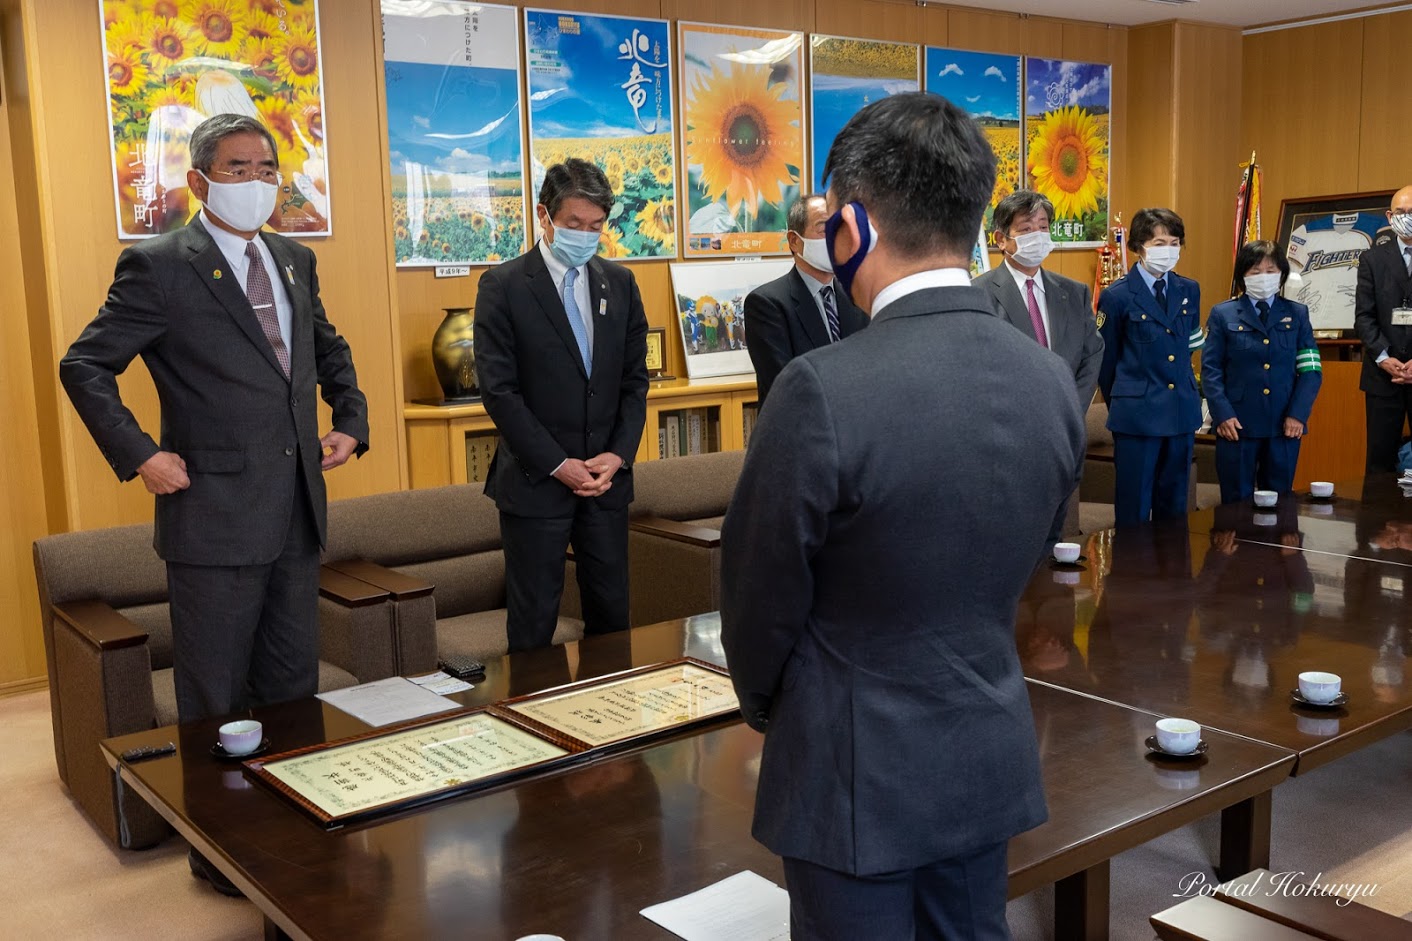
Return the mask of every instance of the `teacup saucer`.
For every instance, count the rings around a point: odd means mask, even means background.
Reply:
[[[240,762],[264,754],[269,750],[270,742],[268,738],[264,738],[255,750],[239,755],[232,755],[218,742],[211,747],[210,752],[218,760],[230,762]]]
[[[1321,703],[1306,699],[1299,690],[1291,690],[1291,698],[1298,704],[1309,708],[1320,709],[1332,709],[1345,705],[1348,701],[1348,696],[1346,692],[1342,691],[1330,701]]]
[[[1322,504],[1331,504],[1337,501],[1337,495],[1335,494],[1325,497],[1316,496],[1312,494],[1306,494],[1305,498],[1307,502]]]
[[[1150,755],[1163,758],[1178,760],[1190,759],[1204,755],[1208,749],[1208,745],[1203,738],[1192,752],[1184,754],[1175,754],[1163,751],[1159,748],[1156,735],[1146,737],[1145,743]]]
[[[1083,563],[1088,561],[1087,556],[1081,554],[1076,562],[1069,563],[1061,562],[1051,556],[1048,561],[1051,569],[1062,571],[1085,571],[1086,567]]]

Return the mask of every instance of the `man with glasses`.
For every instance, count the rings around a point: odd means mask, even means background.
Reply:
[[[183,229],[135,244],[122,253],[105,303],[60,363],[60,378],[75,408],[119,479],[138,477],[156,498],[154,545],[167,564],[175,695],[181,723],[315,694],[318,682],[318,555],[325,536],[325,473],[368,449],[368,408],[357,384],[350,349],[324,315],[312,250],[261,229],[273,213],[280,183],[274,137],[253,118],[222,113],[203,122],[192,132],[187,185],[205,208]],[[160,441],[154,441],[121,399],[117,379],[139,355],[149,370],[161,403]],[[226,894],[239,893],[215,868],[192,850],[191,869]],[[332,409],[332,430],[319,437],[316,383]]]
[[[1355,327],[1364,351],[1360,387],[1364,393],[1367,437],[1366,472],[1395,472],[1404,421],[1412,415],[1412,274],[1412,186],[1406,186],[1394,194],[1388,216],[1394,234],[1380,237],[1375,245],[1361,254],[1359,259],[1355,308]]]

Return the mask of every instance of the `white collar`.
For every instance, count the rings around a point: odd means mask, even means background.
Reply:
[[[234,265],[234,258],[244,258],[247,244],[255,243],[259,252],[261,241],[257,232],[255,237],[248,240],[221,227],[211,220],[204,207],[201,213],[203,226],[221,251]]]
[[[547,243],[542,238],[539,243],[540,251],[551,276],[557,286],[562,286],[569,267],[561,261],[552,251]],[[577,267],[579,281],[583,280],[586,274],[587,263]]]
[[[1003,263],[1014,279],[1023,297],[1025,289],[1026,282],[1032,279],[1035,283],[1035,291],[1041,295],[1045,294],[1042,268],[1032,277],[1019,270],[1007,258]]]
[[[941,287],[965,287],[971,284],[971,275],[967,268],[944,268],[917,273],[900,279],[888,285],[874,298],[870,316],[875,318],[886,306],[910,294],[927,289]]]

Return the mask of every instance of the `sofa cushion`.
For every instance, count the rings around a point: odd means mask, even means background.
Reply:
[[[153,671],[152,680],[155,711],[155,727],[178,724],[177,706],[174,687],[173,669],[167,668]],[[358,681],[354,676],[338,667],[321,660],[318,664],[318,692],[322,693],[356,685]]]
[[[634,501],[630,510],[633,516],[649,515],[674,520],[687,520],[721,515],[725,512],[740,474],[745,455],[745,451],[726,451],[714,453],[643,462],[634,465]]]
[[[453,617],[478,611],[504,609],[506,602],[505,567],[503,552],[497,548],[493,550],[405,564],[397,567],[398,572],[425,580],[433,585],[437,617]]]
[[[478,486],[457,485],[452,486],[385,493],[330,502],[328,509],[328,537],[324,557],[327,562],[360,557],[396,569],[411,563],[500,549],[499,515],[493,501],[484,495]]]
[[[1083,534],[1088,534],[1112,528],[1115,524],[1115,504],[1107,503],[1083,502],[1079,506],[1080,529]]]
[[[436,620],[438,656],[461,655],[483,661],[505,655],[509,650],[506,629],[506,612],[503,608],[466,614]],[[581,639],[584,634],[583,621],[560,617],[551,643],[556,645]]]
[[[148,648],[153,670],[170,668],[172,664],[172,640],[169,603],[164,600],[158,603],[130,606],[119,609],[119,613],[130,620],[148,633]]]
[[[1108,409],[1101,396],[1096,396],[1090,405],[1086,413],[1086,421],[1087,443],[1089,447],[1111,447],[1114,443],[1112,432],[1107,427]]]
[[[153,525],[147,523],[126,526],[59,534],[42,538],[35,543],[36,557],[41,562],[48,604],[98,597],[116,608],[162,601],[167,597],[166,567],[153,549]]]

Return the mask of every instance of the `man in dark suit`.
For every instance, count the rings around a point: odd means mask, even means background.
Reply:
[[[217,115],[193,131],[188,186],[205,208],[188,226],[124,250],[105,304],[62,359],[59,377],[83,421],[120,480],[139,476],[156,499],[155,548],[167,564],[178,716],[183,723],[317,692],[319,552],[326,530],[324,473],[367,449],[368,405],[358,387],[349,347],[324,315],[313,252],[296,242],[260,230],[273,211],[280,181],[274,139],[257,120],[234,115]],[[141,355],[162,400],[160,444],[145,433],[119,396],[117,377]],[[230,895],[236,890],[193,852],[192,869]],[[319,438],[316,382],[332,410],[333,430]]]
[[[864,107],[838,135],[827,160],[830,253],[841,285],[872,318],[871,326],[852,340],[808,353],[784,369],[757,427],[722,533],[723,644],[744,717],[765,734],[753,833],[784,860],[794,939],[1006,938],[1007,840],[1047,818],[1032,715],[1015,645],[1015,614],[1024,587],[1047,550],[1047,534],[1077,480],[1085,439],[1082,415],[1066,365],[996,317],[987,292],[969,285],[969,257],[995,175],[995,159],[978,124],[938,95],[898,94]]]
[[[476,314],[476,365],[484,403],[501,436],[484,490],[499,507],[506,566],[509,650],[525,650],[551,643],[563,588],[565,549],[573,542],[586,632],[604,633],[628,627],[627,509],[633,497],[631,464],[639,446],[646,414],[646,318],[637,283],[628,268],[595,257],[600,235],[615,200],[605,174],[591,162],[575,159],[548,168],[536,210],[543,238],[533,249],[481,277]]]
[[[795,268],[780,278],[758,287],[745,297],[745,319],[750,331],[749,353],[756,372],[759,400],[762,407],[780,371],[794,357],[838,341],[866,327],[868,318],[836,284],[825,245],[824,226],[828,216],[825,198],[819,194],[799,198],[788,210],[788,244],[794,256]]]
[[[1404,422],[1412,418],[1412,275],[1412,185],[1397,191],[1387,214],[1394,233],[1382,237],[1359,257],[1354,324],[1364,351],[1360,387],[1364,393],[1367,435],[1366,468],[1368,472],[1395,472]]]

